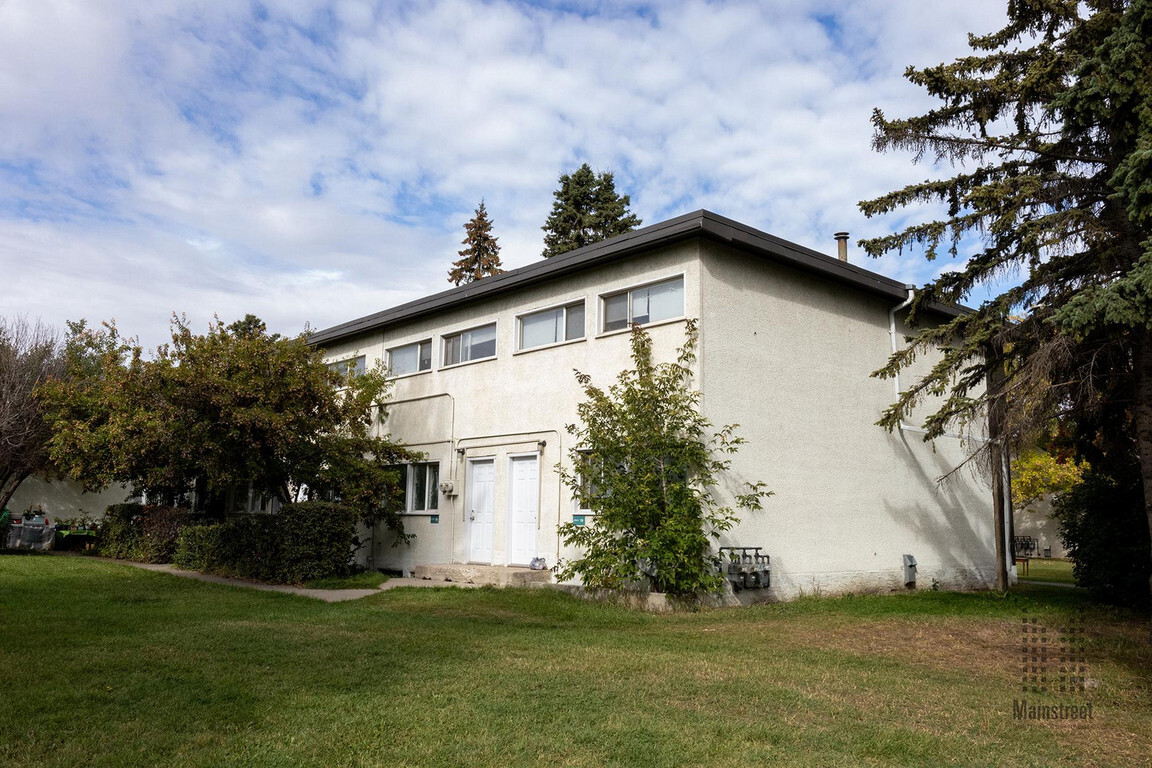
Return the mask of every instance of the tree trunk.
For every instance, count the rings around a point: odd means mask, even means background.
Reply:
[[[988,446],[993,496],[994,534],[996,561],[996,587],[998,591],[1006,592],[1009,586],[1007,568],[1008,548],[1005,539],[1006,516],[1005,511],[1009,501],[1006,497],[1005,456],[1006,449],[1004,432],[1005,412],[1006,405],[1001,385],[1003,378],[1002,372],[994,370],[989,376],[987,386],[991,396],[988,413],[988,430],[989,442]]]
[[[1007,548],[1005,538],[1005,500],[1003,474],[1002,450],[999,442],[993,442],[989,447],[991,454],[989,458],[992,465],[993,505],[995,534],[996,578],[996,589],[1004,593],[1009,587],[1006,561],[1007,557]]]
[[[1144,504],[1151,540],[1152,538],[1152,334],[1144,330],[1139,332],[1134,347],[1135,396],[1134,415],[1136,438],[1139,455],[1144,496]],[[1150,578],[1149,589],[1152,595],[1152,578]]]
[[[31,474],[29,470],[24,472],[16,472],[6,477],[0,485],[0,510],[6,507],[10,500],[24,480]]]

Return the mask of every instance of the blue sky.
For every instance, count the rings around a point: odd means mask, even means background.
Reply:
[[[904,0],[649,3],[480,1],[209,3],[174,0],[123,0],[109,7],[81,0],[11,0],[0,5],[0,261],[4,276],[0,314],[35,317],[62,328],[66,319],[114,320],[149,347],[164,342],[171,313],[184,312],[199,330],[215,315],[228,321],[252,311],[282,334],[334,324],[449,287],[445,277],[474,207],[484,198],[508,268],[536,261],[557,177],[583,163],[612,172],[645,224],[704,208],[831,254],[837,229],[868,237],[932,215],[930,210],[866,221],[855,203],[940,172],[900,154],[877,155],[870,150],[872,107],[894,116],[922,112],[932,103],[901,77],[906,66],[935,64],[966,54],[966,33],[996,30],[1003,20],[1004,0],[953,3]],[[855,263],[918,285],[957,263],[927,263],[915,252],[874,261],[855,250]]]

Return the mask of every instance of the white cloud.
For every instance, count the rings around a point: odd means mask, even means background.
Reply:
[[[0,6],[0,265],[8,277],[0,312],[39,315],[60,325],[67,318],[118,318],[122,329],[153,345],[163,340],[171,311],[186,311],[195,324],[254,312],[282,333],[333,324],[447,287],[445,276],[475,204],[484,197],[509,267],[535,261],[557,176],[583,162],[613,171],[647,224],[703,207],[830,253],[834,230],[850,229],[854,238],[892,230],[900,221],[866,221],[855,202],[932,174],[899,155],[878,155],[869,150],[873,106],[895,115],[922,111],[930,102],[900,77],[906,64],[933,64],[966,53],[964,34],[995,29],[1003,17],[1003,0],[950,4],[910,2],[669,2],[652,9],[640,4],[564,3],[580,13],[507,0],[445,0],[388,4],[283,2],[260,8],[179,0],[141,0],[104,7],[60,0],[13,0]],[[941,269],[908,255],[866,265],[901,279],[923,282]]]

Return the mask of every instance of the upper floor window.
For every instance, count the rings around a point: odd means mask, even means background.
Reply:
[[[584,319],[584,302],[580,301],[569,305],[524,315],[520,319],[520,342],[519,346],[520,350],[582,338],[585,334]]]
[[[430,339],[410,344],[388,350],[388,365],[390,373],[396,376],[423,371],[431,370],[432,343]]]
[[[328,363],[327,367],[339,374],[346,377],[362,375],[366,372],[366,360],[365,356],[359,356],[354,358]]]
[[[603,332],[612,331],[626,328],[633,324],[646,324],[684,316],[684,293],[683,276],[609,295],[603,297]]]
[[[443,365],[447,366],[474,360],[496,356],[496,322],[487,325],[443,337],[444,346]]]

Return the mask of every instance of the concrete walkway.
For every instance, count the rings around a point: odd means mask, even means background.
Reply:
[[[413,578],[391,578],[375,589],[313,589],[283,585],[269,584],[241,579],[225,577],[178,569],[169,564],[150,564],[119,560],[108,560],[114,562],[156,572],[160,572],[210,583],[268,591],[293,594],[329,602],[340,602],[358,599],[399,587],[442,588],[449,587],[474,588],[482,585],[475,584],[438,582]]]

